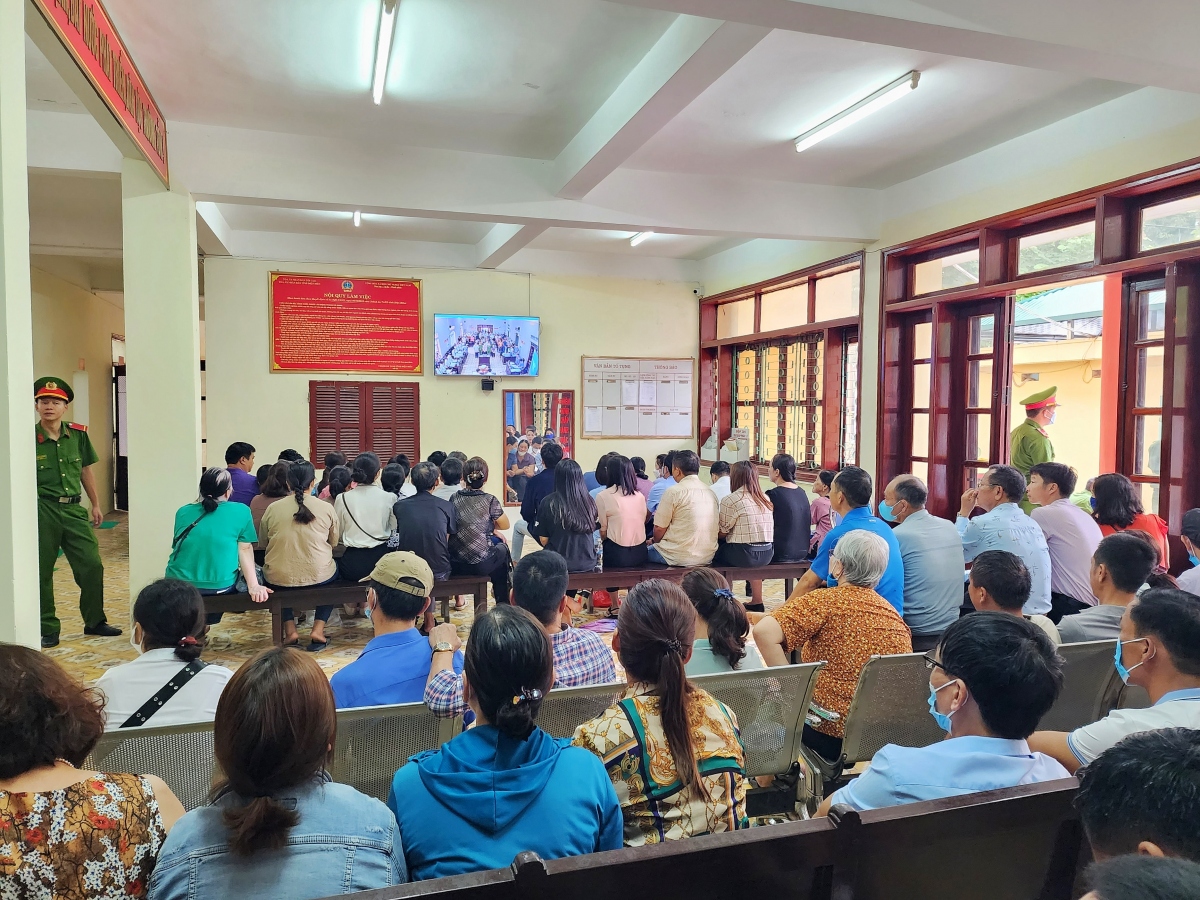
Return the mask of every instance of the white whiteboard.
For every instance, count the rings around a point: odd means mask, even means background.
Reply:
[[[596,358],[582,357],[583,397],[583,438],[692,437],[695,400],[694,360],[690,359]]]

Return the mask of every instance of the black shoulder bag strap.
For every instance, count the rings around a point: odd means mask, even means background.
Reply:
[[[346,498],[348,492],[344,492],[340,497],[343,501],[343,506],[353,522],[359,530],[370,538],[381,543],[387,542],[391,537],[379,538],[372,533],[361,526],[358,522],[352,511]]]
[[[176,550],[178,546],[182,543],[199,522],[209,513],[206,509],[201,515],[181,532],[173,538],[172,545],[172,551]]]
[[[181,669],[141,707],[122,724],[120,728],[138,727],[146,724],[159,709],[198,673],[208,664],[196,658]]]

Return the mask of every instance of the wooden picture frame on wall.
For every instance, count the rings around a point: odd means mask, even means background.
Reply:
[[[656,439],[661,438],[694,440],[696,432],[697,361],[695,357],[595,357],[583,356],[581,360],[581,411],[580,439]],[[666,405],[659,402],[667,389],[672,392],[672,402]],[[677,403],[681,389],[687,392],[687,404]]]

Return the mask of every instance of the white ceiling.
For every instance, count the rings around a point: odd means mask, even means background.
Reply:
[[[465,244],[477,244],[492,227],[487,223],[442,219],[431,219],[362,213],[360,226],[353,226],[353,210],[312,210],[276,207],[267,207],[225,203],[217,206],[230,227],[239,231],[256,231],[386,239],[403,241],[410,240]]]

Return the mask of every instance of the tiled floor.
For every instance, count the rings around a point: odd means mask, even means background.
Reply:
[[[125,634],[114,638],[83,636],[83,624],[78,611],[78,591],[65,558],[60,555],[55,575],[56,607],[63,624],[60,646],[47,651],[77,677],[87,682],[94,682],[106,668],[132,660],[138,654],[129,641],[128,530],[126,514],[116,513],[108,517],[116,526],[97,531],[105,572],[106,609],[109,621],[125,629]],[[266,611],[227,615],[210,633],[210,647],[203,656],[206,661],[235,668],[270,644],[270,617]],[[356,659],[373,634],[369,620],[358,618],[331,625],[327,633],[331,640],[329,648],[315,657],[329,675]],[[452,610],[451,618],[463,639],[467,638],[473,618],[473,610],[468,598],[466,609]],[[764,586],[768,608],[783,601],[782,581],[771,581]],[[307,643],[308,626],[300,625],[301,642]],[[575,619],[578,626],[595,617],[582,616]],[[600,636],[611,645],[611,632]]]

